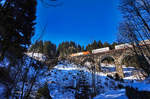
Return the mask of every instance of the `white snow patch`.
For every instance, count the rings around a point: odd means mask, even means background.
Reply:
[[[125,94],[125,89],[121,89],[123,90],[112,90],[100,95],[97,96],[93,99],[128,99],[126,95]]]
[[[27,55],[30,57],[31,57],[37,60],[42,61],[46,60],[46,56],[44,54],[40,53],[35,53],[32,52],[28,53],[24,53]]]

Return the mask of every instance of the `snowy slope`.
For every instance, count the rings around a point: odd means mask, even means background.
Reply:
[[[85,67],[76,65],[71,63],[68,63],[67,61],[63,61],[65,62],[62,62],[56,66],[51,70],[47,71],[45,69],[45,72],[46,76],[41,78],[39,76],[38,79],[39,79],[41,84],[43,84],[46,82],[47,82],[49,87],[50,93],[53,99],[75,99],[76,88],[81,76],[80,76],[82,72],[84,73],[86,81],[91,87],[92,83],[92,72]],[[102,70],[103,72],[96,73],[94,76],[95,76],[95,80],[96,90],[98,93],[98,95],[93,99],[127,99],[127,97],[125,95],[125,89],[119,89],[118,85],[129,86],[134,86],[132,87],[137,88],[140,90],[146,90],[150,91],[150,84],[149,80],[142,81],[140,82],[135,80],[140,80],[139,75],[138,75],[134,73],[139,71],[132,67],[123,67],[124,73],[125,75],[124,82],[116,81],[107,76],[108,75],[115,75],[116,72],[115,67],[116,66],[107,64],[109,65],[102,64]],[[8,64],[7,60],[3,60],[7,62],[0,63],[0,66],[7,66],[9,63]],[[30,58],[27,58],[26,63],[27,67],[29,64]],[[29,69],[29,73],[31,76],[33,72],[32,67],[30,71]],[[1,94],[2,94],[3,87],[0,86]],[[43,72],[44,70],[40,71]]]
[[[130,83],[125,86],[130,86],[134,88],[136,88],[140,91],[150,91],[150,78],[148,78],[143,81],[134,81],[134,83]]]
[[[96,96],[94,99],[128,99],[126,95],[125,94],[125,89],[120,89],[122,90],[111,90],[102,94]],[[146,80],[140,82],[136,81],[134,81],[134,83],[123,84],[126,86],[130,86],[134,88],[136,88],[140,91],[150,91],[150,79],[146,79]]]
[[[85,76],[86,74],[86,79],[90,86],[91,84],[92,86],[92,72],[85,67],[81,66],[78,66],[74,64],[70,64],[66,61],[67,62],[63,62],[54,67],[54,69],[53,69],[48,72],[47,71],[47,76],[46,80],[47,80],[49,86],[50,94],[53,98],[54,99],[74,99],[75,97],[75,91],[76,86],[79,81],[81,71],[84,71]],[[117,96],[120,97],[125,97],[124,94],[124,90],[119,90],[118,86],[119,85],[117,84],[128,85],[130,81],[131,83],[131,79],[136,79],[132,74],[132,71],[135,69],[131,67],[125,68],[124,66],[124,70],[126,74],[125,81],[126,82],[122,82],[116,81],[106,76],[109,75],[113,75],[117,72],[115,70],[115,66],[112,65],[108,66],[102,66],[103,71],[107,71],[108,72],[104,72],[96,73],[95,78],[96,88],[99,94],[101,94],[109,96],[109,94],[113,94],[114,96],[114,98],[106,97],[106,99],[116,99],[114,95],[120,93],[120,95],[116,95],[116,98]],[[104,99],[102,98],[97,98],[100,99]],[[98,97],[102,97],[101,95]],[[125,99],[127,98],[123,98],[121,99]],[[116,90],[117,90],[119,91],[115,91]],[[128,79],[129,77],[130,79]],[[105,93],[106,92],[108,93]]]
[[[23,58],[23,63],[21,63],[19,59],[18,61],[17,59],[18,63],[16,66],[13,66],[10,68],[11,70],[12,71],[8,73],[11,73],[9,74],[11,78],[15,78],[15,74],[19,71],[18,70],[19,66],[21,66],[21,69],[19,69],[20,73],[18,74],[16,78],[17,78],[17,80],[15,79],[17,88],[18,88],[16,92],[16,89],[14,93],[20,93],[16,95],[19,96],[21,92],[21,89],[23,85],[22,81],[23,83],[23,81],[20,75],[24,75],[22,74],[27,73],[26,79],[28,80],[24,83],[24,87],[23,91],[26,92],[28,90],[29,90],[33,76],[34,78],[37,73],[38,77],[36,77],[36,82],[33,86],[31,91],[37,91],[38,88],[42,86],[38,86],[41,85],[42,81],[44,78],[44,72],[48,70],[47,66],[43,66],[41,69],[41,67],[37,69],[37,68],[38,67],[40,66],[39,61],[36,61],[38,60],[32,58],[25,55]],[[3,84],[7,82],[5,82],[0,82],[0,99],[6,99],[1,97],[3,96],[6,89],[6,84]],[[4,59],[4,60],[0,62],[0,68],[9,66],[10,64],[9,59],[5,58]],[[12,92],[14,91],[13,89]],[[36,67],[34,66],[38,66]]]

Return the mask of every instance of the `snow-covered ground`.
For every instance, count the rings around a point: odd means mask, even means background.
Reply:
[[[134,83],[130,83],[126,85],[131,86],[135,88],[138,88],[139,91],[150,91],[150,78],[148,78],[142,81],[134,81]]]
[[[37,53],[30,52],[26,53],[25,52],[26,56],[27,54],[28,56],[40,61],[44,61],[46,58],[47,57],[43,54],[41,53]]]
[[[11,73],[10,71],[8,77],[6,76],[6,81],[12,80],[7,78],[9,77],[11,78],[15,78],[15,76],[18,71],[19,70],[20,73],[16,76],[17,80],[15,79],[13,79],[17,82],[15,83],[18,89],[17,88],[17,92],[16,89],[14,93],[18,93],[17,95],[19,96],[21,92],[21,89],[23,85],[23,81],[20,75],[24,75],[22,74],[27,73],[26,79],[28,80],[26,82],[25,80],[24,87],[23,91],[26,92],[29,88],[31,84],[32,79],[34,79],[31,77],[35,77],[36,73],[38,76],[37,78],[36,76],[36,82],[33,86],[31,91],[37,91],[40,86],[37,85],[41,85],[39,84],[43,82],[42,81],[44,77],[43,78],[44,74],[43,76],[44,73],[42,73],[48,70],[48,67],[46,66],[41,67],[42,68],[37,69],[38,66],[40,67],[39,60],[38,62],[36,59],[32,58],[29,56],[25,55],[23,58],[23,62],[20,62],[22,60],[17,60],[18,62],[16,65],[17,66],[13,66],[9,69],[11,69]],[[1,82],[0,80],[0,99],[6,99],[1,97],[4,97],[4,94],[6,90],[6,87],[7,83],[5,81]],[[10,65],[10,60],[6,58],[4,58],[4,60],[0,62],[0,67],[2,70],[6,68]],[[5,80],[2,76],[3,75],[5,74],[1,73],[2,75],[1,74],[2,79],[1,77],[2,81],[3,79]],[[12,92],[14,91],[12,88]],[[20,68],[21,68],[21,69],[17,69]],[[36,65],[37,67],[35,67]],[[42,80],[41,78],[42,76]],[[12,99],[11,97],[10,99]],[[20,66],[22,67],[19,67]],[[9,82],[8,83],[9,85]]]
[[[85,67],[81,66],[78,66],[74,64],[70,64],[66,61],[67,62],[63,62],[54,67],[53,69],[46,73],[48,75],[46,79],[48,83],[50,92],[50,96],[51,95],[53,99],[75,99],[75,94],[76,90],[75,89],[80,79],[81,70],[82,72],[83,70],[86,77],[85,77],[89,85],[92,85],[92,72]],[[143,85],[143,82],[138,82],[135,80],[139,80],[135,74],[136,69],[133,67],[123,67],[123,68],[125,75],[124,82],[119,81],[115,81],[115,80],[108,77],[106,76],[108,75],[112,75],[112,76],[116,73],[115,68],[116,67],[112,65],[104,66],[106,65],[102,65],[102,68],[103,72],[100,72],[95,74],[95,79],[96,89],[98,92],[100,94],[93,99],[127,99],[127,97],[125,95],[125,89],[119,89],[118,85],[129,86],[130,84],[130,86],[134,85],[136,87],[141,87],[141,85]],[[145,88],[150,86],[150,84],[146,83],[144,86],[145,86]]]
[[[126,95],[125,94],[125,89],[120,89],[122,90],[111,90],[107,92],[106,92],[103,94],[101,94],[95,97],[94,99],[128,99]]]
[[[124,81],[116,81],[110,77],[107,76],[109,75],[114,76],[116,72],[115,66],[113,65],[105,64],[101,64],[102,70],[102,72],[96,72],[94,76],[93,75],[92,71],[87,69],[86,67],[73,64],[66,61],[62,62],[61,62],[56,66],[52,69],[48,71],[45,70],[45,74],[47,75],[41,78],[39,76],[38,79],[39,79],[41,84],[43,84],[46,82],[48,83],[48,87],[50,91],[50,94],[53,99],[75,99],[75,95],[77,91],[76,88],[79,82],[83,76],[84,74],[84,78],[89,85],[92,86],[93,81],[92,77],[95,77],[95,83],[96,87],[97,95],[94,99],[127,99],[127,97],[125,94],[125,89],[120,89],[119,85],[127,86],[131,86],[135,88],[138,88],[139,90],[150,91],[150,81],[149,79],[143,80],[145,78],[142,78],[140,71],[135,69],[134,67],[125,67],[124,65],[123,69],[125,76]],[[10,63],[6,61],[8,60],[6,58],[3,63],[2,61],[0,64],[0,67],[6,66]],[[2,94],[4,89],[3,86],[0,85],[0,94]],[[26,60],[26,65],[29,65],[29,60]],[[34,55],[37,56],[38,54]],[[30,53],[29,57],[31,55]],[[142,79],[143,81],[140,80]]]

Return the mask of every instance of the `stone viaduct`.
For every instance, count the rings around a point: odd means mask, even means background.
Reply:
[[[81,65],[86,66],[87,64],[84,63],[88,62],[92,65],[88,65],[89,66],[94,66],[96,70],[96,71],[100,71],[101,70],[101,66],[102,60],[103,60],[108,57],[109,57],[113,58],[115,66],[116,66],[116,71],[119,75],[119,76],[123,78],[124,76],[123,72],[122,63],[123,59],[127,56],[132,56],[134,55],[134,51],[133,53],[132,48],[126,48],[122,49],[118,49],[110,50],[106,52],[103,52],[95,54],[84,55],[72,57],[67,57],[67,60],[76,64],[80,64]],[[92,67],[88,67],[90,68]]]

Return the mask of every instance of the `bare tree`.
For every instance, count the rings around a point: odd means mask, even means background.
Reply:
[[[120,7],[119,7],[124,19],[120,24],[119,29],[119,33],[118,37],[119,41],[124,42],[122,43],[127,42],[133,45],[132,51],[133,50],[137,56],[139,55],[143,56],[149,65],[148,64],[147,68],[143,67],[141,63],[142,70],[143,68],[149,75],[150,73],[150,58],[149,60],[150,55],[150,51],[149,46],[145,40],[146,40],[150,41],[150,12],[149,14],[150,8],[150,1],[148,0],[121,0],[120,5]]]

